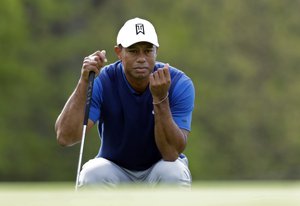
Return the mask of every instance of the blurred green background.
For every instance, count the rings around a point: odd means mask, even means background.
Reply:
[[[189,156],[190,166],[194,180],[286,180],[300,179],[300,68],[300,0],[187,0],[183,1],[163,0],[120,0],[116,1],[102,0],[44,0],[1,0],[0,5],[0,181],[75,181],[79,150],[79,145],[67,148],[58,147],[54,130],[54,123],[64,104],[78,81],[83,58],[96,50],[106,49],[110,64],[117,59],[113,51],[118,31],[125,21],[136,16],[150,20],[156,28],[159,37],[160,47],[158,59],[179,68],[192,78],[196,91],[195,109],[193,115],[192,129],[185,154]],[[96,129],[87,135],[84,151],[84,162],[96,155],[100,143]]]

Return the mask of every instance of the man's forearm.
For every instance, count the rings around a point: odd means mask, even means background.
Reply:
[[[64,146],[69,146],[74,144],[80,141],[81,137],[82,129],[83,125],[82,124],[84,116],[84,110],[85,106],[86,94],[87,83],[83,81],[79,81],[79,82],[74,91],[66,103],[60,115],[59,115],[55,124],[55,128],[57,136],[57,139],[60,144]]]
[[[155,121],[155,140],[158,148],[164,160],[169,161],[175,161],[178,157],[179,154],[184,150],[186,143],[186,139],[185,135],[173,120],[169,105],[168,98],[166,101],[159,103],[161,104],[154,105]]]

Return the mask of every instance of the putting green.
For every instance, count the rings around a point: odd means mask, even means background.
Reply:
[[[106,206],[136,206],[134,205],[144,206],[201,206],[287,206],[300,205],[300,182],[200,182],[193,186],[192,191],[184,191],[172,188],[163,188],[151,189],[139,186],[133,187],[123,187],[111,190],[87,190],[75,192],[73,183],[0,183],[0,204],[7,206],[21,205],[36,206],[60,206],[58,205],[66,206],[70,205],[75,206],[101,205]]]

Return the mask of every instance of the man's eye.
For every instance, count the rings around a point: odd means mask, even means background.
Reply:
[[[144,52],[148,53],[152,53],[153,51],[153,49],[148,49]]]
[[[137,53],[137,50],[129,50],[130,53],[135,53],[133,54]]]

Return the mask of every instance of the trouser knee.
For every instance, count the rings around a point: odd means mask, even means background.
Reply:
[[[96,185],[103,185],[112,186],[118,184],[122,181],[125,181],[125,177],[122,176],[119,171],[116,165],[115,165],[111,162],[103,158],[97,158],[92,160],[91,160],[84,164],[82,170],[80,174],[80,186]]]
[[[187,166],[181,160],[177,160],[173,162],[165,161],[162,160],[155,165],[151,173],[150,178],[150,182],[164,183],[173,184],[177,184],[181,185],[190,186],[191,182],[191,175],[189,170]]]

